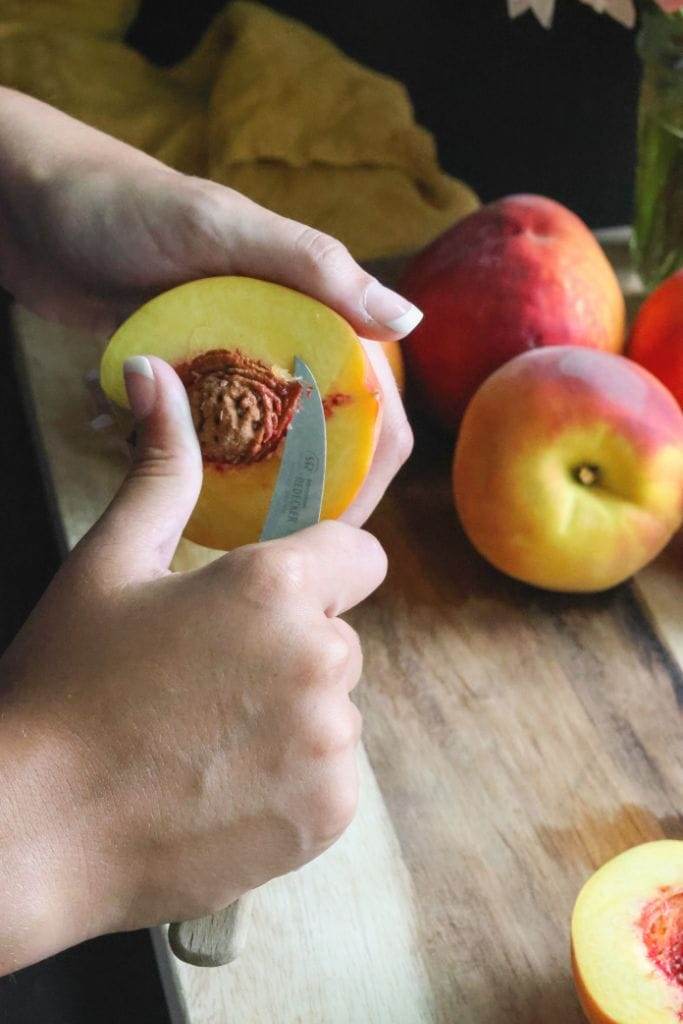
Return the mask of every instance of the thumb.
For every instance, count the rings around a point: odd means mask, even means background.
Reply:
[[[415,328],[422,318],[421,311],[401,295],[387,288],[358,264],[345,246],[334,237],[268,210],[224,187],[212,183],[210,187],[213,216],[206,222],[212,227],[211,240],[202,268],[203,273],[226,274],[226,255],[229,261],[230,272],[261,278],[291,287],[322,301],[346,318],[362,337],[384,341],[403,337]]]
[[[261,218],[263,237],[259,237],[255,218],[249,241],[240,251],[240,259],[245,260],[251,256],[254,275],[287,285],[322,301],[346,318],[361,336],[382,341],[405,337],[418,325],[423,313],[407,299],[382,284],[358,265],[349,251],[339,240],[320,231],[268,211],[262,211]]]
[[[93,532],[100,555],[105,555],[116,573],[124,572],[126,580],[150,577],[166,570],[198,497],[202,479],[202,459],[185,389],[174,370],[162,360],[154,357],[133,356],[124,363],[124,378],[130,406],[136,425],[136,441],[133,465],[115,498]]]

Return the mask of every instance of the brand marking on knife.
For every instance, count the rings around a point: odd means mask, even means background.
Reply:
[[[303,385],[300,404],[288,429],[278,476],[261,537],[262,541],[288,535],[319,521],[324,487],[326,456],[326,432],[323,405],[314,377],[306,363],[297,356],[295,360],[295,376],[301,380]]]

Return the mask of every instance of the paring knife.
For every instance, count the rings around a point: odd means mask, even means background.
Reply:
[[[307,364],[297,355],[294,364],[294,376],[302,380],[303,386],[298,409],[287,434],[282,460],[267,517],[260,536],[261,542],[281,538],[318,522],[320,518],[326,467],[326,434],[324,410],[318,386]],[[176,956],[183,961],[198,966],[216,967],[230,963],[238,957],[244,948],[250,915],[251,893],[246,893],[224,910],[197,920],[171,923],[168,935],[171,948]]]

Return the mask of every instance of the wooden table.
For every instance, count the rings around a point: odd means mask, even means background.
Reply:
[[[391,567],[386,585],[350,617],[365,643],[365,673],[357,695],[365,718],[361,803],[356,820],[338,845],[305,869],[258,890],[252,939],[243,958],[230,967],[208,971],[180,964],[169,954],[163,930],[155,931],[155,947],[174,1021],[197,1024],[578,1024],[582,1019],[571,985],[568,951],[569,917],[576,893],[595,867],[624,848],[655,837],[683,837],[683,736],[679,707],[683,694],[682,543],[676,543],[633,582],[600,596],[554,596],[508,580],[486,565],[470,548],[458,527],[449,492],[449,445],[420,427],[416,452],[371,523],[389,552]],[[82,376],[97,363],[97,344],[16,309],[14,319],[17,347],[65,550],[70,548],[105,507],[125,469],[125,459],[113,433],[88,429],[94,411]],[[603,235],[632,307],[639,299],[638,283],[628,269],[624,232]],[[202,553],[185,547],[182,564],[196,564]]]

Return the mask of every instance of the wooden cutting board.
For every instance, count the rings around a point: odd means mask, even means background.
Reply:
[[[560,596],[543,593],[500,576],[471,550],[459,529],[451,504],[448,445],[420,428],[416,453],[370,524],[389,551],[391,570],[385,586],[350,617],[365,643],[365,672],[358,696],[365,720],[361,802],[356,820],[341,841],[311,866],[258,890],[249,950],[233,966],[209,971],[180,964],[170,955],[162,929],[154,933],[155,947],[174,1021],[199,1024],[578,1024],[582,1019],[571,985],[568,950],[570,909],[582,882],[600,863],[633,844],[662,836],[683,837],[683,732],[679,709],[683,694],[683,574],[682,543],[676,543],[632,583],[598,596]],[[105,507],[125,470],[125,457],[112,432],[88,428],[95,411],[82,377],[97,364],[98,343],[15,309],[16,348],[64,547],[68,551]],[[602,235],[633,308],[639,300],[638,282],[629,270],[625,231]],[[195,565],[203,553],[186,545],[182,564]]]

